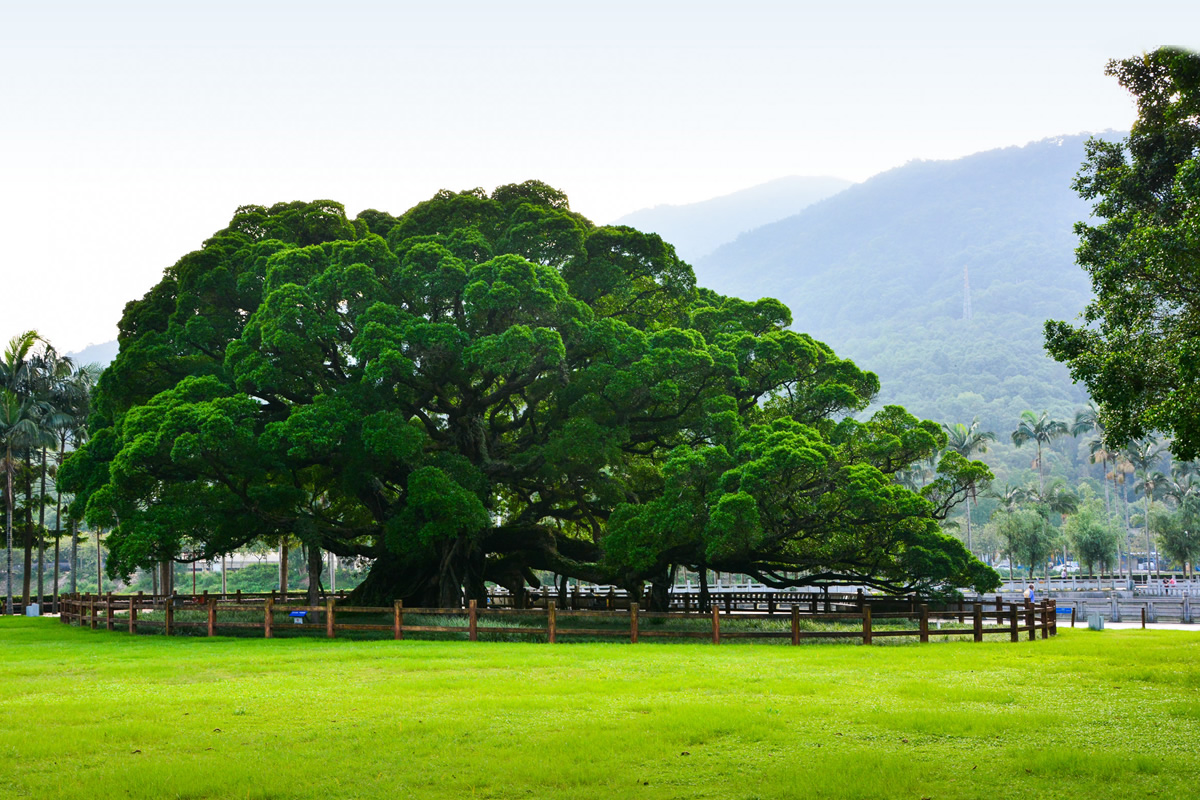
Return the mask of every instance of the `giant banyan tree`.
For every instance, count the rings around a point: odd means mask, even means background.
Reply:
[[[935,455],[946,443],[938,426],[892,406],[857,420],[879,388],[877,379],[805,334],[790,330],[791,312],[776,300],[745,301],[696,287],[692,269],[660,237],[625,227],[599,227],[571,210],[564,194],[539,182],[439,195],[396,217],[372,209],[348,220],[341,205],[328,201],[241,207],[226,228],[180,259],[144,297],[128,304],[120,324],[120,354],[98,383],[91,440],[62,471],[91,524],[110,529],[108,570],[114,577],[174,559],[212,559],[261,537],[291,536],[306,544],[319,571],[321,551],[371,559],[370,575],[356,592],[359,601],[448,606],[484,596],[488,581],[520,592],[545,572],[640,590],[650,582],[660,603],[676,567],[744,573],[777,587],[853,582],[888,590],[936,592],[955,587],[993,588],[999,578],[941,530],[938,522],[991,473],[952,452],[941,457],[936,477],[917,493],[900,484],[898,473]]]

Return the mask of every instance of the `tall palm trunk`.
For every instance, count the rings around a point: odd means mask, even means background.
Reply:
[[[45,525],[46,471],[47,447],[43,445],[41,455],[41,482],[39,502],[38,547],[37,594],[39,609],[44,601],[44,585]]]
[[[1105,491],[1105,505],[1106,513],[1111,519],[1111,513],[1109,493],[1109,485],[1107,465],[1107,459],[1105,455],[1102,459],[1103,478]]]
[[[1146,552],[1147,564],[1147,585],[1149,585],[1150,575],[1151,553],[1151,534],[1150,511],[1151,500],[1150,495],[1150,490],[1147,486],[1145,493],[1146,504],[1145,519]],[[1159,565],[1155,559],[1154,566],[1155,577],[1158,578]]]
[[[71,536],[71,562],[70,591],[73,595],[78,591],[77,579],[79,562],[78,555],[78,533],[76,520],[72,519],[70,524]]]
[[[6,604],[5,613],[11,616],[13,612],[12,566],[13,524],[12,515],[13,505],[12,458],[11,445],[6,450],[5,472],[6,476],[6,554],[7,561],[6,566]]]
[[[22,585],[22,601],[24,606],[28,606],[31,596],[33,533],[32,501],[33,491],[32,470],[29,468],[32,456],[31,449],[27,447],[25,451],[25,475],[26,479],[25,494],[26,499],[25,508],[23,578]]]
[[[56,525],[54,547],[53,604],[54,613],[58,613],[60,580],[60,544],[62,531],[61,530],[61,494],[58,489],[57,480],[56,481],[56,512],[55,519]]]

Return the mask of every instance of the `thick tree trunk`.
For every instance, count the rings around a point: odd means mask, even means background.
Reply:
[[[438,604],[439,592],[436,579],[437,565],[428,561],[416,562],[408,559],[402,560],[390,552],[381,549],[364,581],[348,595],[348,604],[363,606],[391,606],[395,600],[402,600],[405,605],[411,607],[434,607]]]
[[[323,569],[323,555],[321,549],[313,543],[308,543],[307,548],[308,584],[307,595],[307,601],[310,606],[314,606],[320,604],[321,586],[321,576]]]
[[[708,583],[707,568],[706,564],[701,564],[698,569],[699,583],[699,601],[700,611],[706,613],[710,611],[710,596]]]
[[[288,562],[289,548],[286,540],[281,540],[280,547],[279,578],[279,590],[281,594],[286,595],[288,588]]]

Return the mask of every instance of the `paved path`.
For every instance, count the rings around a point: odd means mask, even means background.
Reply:
[[[1170,630],[1195,632],[1200,633],[1200,624],[1174,623],[1147,623],[1144,627],[1148,630]],[[1104,622],[1105,629],[1125,630],[1142,628],[1140,621],[1134,622]],[[1077,621],[1076,629],[1088,630],[1086,621]],[[1060,619],[1058,627],[1062,629],[1070,629],[1069,622],[1065,626]]]

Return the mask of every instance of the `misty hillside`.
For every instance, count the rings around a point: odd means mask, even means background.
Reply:
[[[1073,319],[1090,297],[1090,282],[1074,262],[1074,222],[1087,218],[1090,209],[1069,187],[1084,158],[1084,135],[982,153],[954,161],[910,163],[853,186],[789,218],[747,233],[694,264],[700,285],[749,299],[773,295],[792,307],[795,329],[810,333],[879,375],[884,386],[879,401],[900,403],[919,416],[945,421],[968,421],[977,413],[992,430],[1008,431],[1021,410],[1046,408],[1066,416],[1087,397],[1042,350],[1042,323],[1048,318]],[[969,271],[972,319],[964,320],[964,268]]]
[[[706,201],[682,205],[662,205],[633,212],[615,220],[613,224],[630,226],[644,231],[657,233],[675,246],[678,253],[686,261],[693,262],[742,233],[798,213],[813,203],[837,193],[853,185],[851,181],[830,177],[810,177],[790,176]]]
[[[116,357],[119,343],[115,340],[98,344],[91,344],[79,351],[66,354],[77,364],[98,364],[103,367],[107,367]]]

